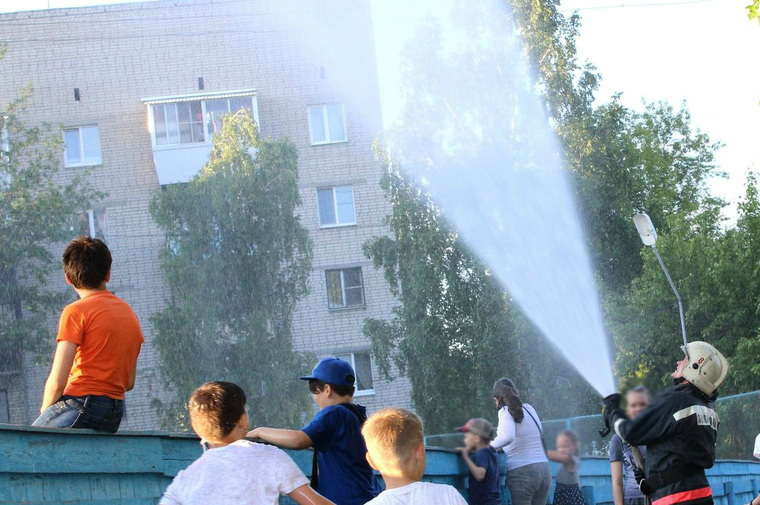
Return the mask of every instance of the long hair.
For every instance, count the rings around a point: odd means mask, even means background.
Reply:
[[[518,392],[513,382],[507,378],[501,378],[495,382],[492,391],[492,395],[496,400],[499,409],[506,407],[516,423],[521,423],[524,417],[523,405]]]

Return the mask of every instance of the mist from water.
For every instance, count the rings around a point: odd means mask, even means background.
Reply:
[[[445,2],[430,3],[430,13],[434,13],[418,26],[413,37],[404,44],[398,81],[404,89],[402,102],[398,102],[397,116],[402,120],[389,131],[389,145],[408,173],[424,185],[472,251],[482,259],[529,318],[599,394],[604,396],[616,390],[598,293],[593,276],[585,235],[560,153],[560,147],[528,69],[505,1],[485,0],[476,4],[447,6]],[[382,24],[375,30],[379,54],[384,52],[382,45],[398,35],[384,32]],[[396,98],[387,86],[380,86],[385,110]]]

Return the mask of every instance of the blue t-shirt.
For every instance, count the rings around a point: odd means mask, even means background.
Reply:
[[[611,439],[609,451],[609,457],[611,462],[619,461],[622,462],[624,480],[623,481],[623,492],[624,500],[639,498],[645,498],[636,482],[633,469],[634,461],[631,446],[624,442],[615,434]],[[640,446],[641,453],[646,457],[646,447]]]
[[[478,450],[471,455],[471,459],[476,466],[486,469],[485,477],[480,481],[470,474],[469,482],[470,500],[471,505],[502,505],[499,481],[499,471],[496,450],[491,447],[486,447]]]
[[[361,433],[361,424],[356,414],[348,408],[340,405],[331,405],[319,411],[309,424],[302,429],[311,439],[314,447],[318,452],[318,471],[319,479],[317,491],[324,496],[338,505],[362,505],[378,495],[381,490],[374,474],[366,459],[366,446]],[[367,410],[362,406],[356,405],[364,416]]]

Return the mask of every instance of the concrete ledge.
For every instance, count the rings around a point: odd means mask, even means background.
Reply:
[[[104,434],[86,430],[65,430],[0,424],[0,503],[24,505],[43,504],[154,505],[175,475],[202,454],[198,437],[188,434],[161,432],[120,432],[116,434]],[[744,505],[760,492],[760,463],[750,461],[727,460],[718,462],[708,473],[717,505]],[[429,447],[425,480],[453,485],[468,497],[468,472],[459,454],[452,450]],[[608,460],[604,458],[584,458],[581,470],[581,484],[587,505],[611,505],[612,499]],[[312,453],[308,451],[286,451],[308,477],[311,471]],[[500,454],[501,481],[504,486],[506,462],[504,455]],[[503,487],[502,493],[505,505],[510,503],[508,491]],[[290,503],[286,498],[280,503]]]

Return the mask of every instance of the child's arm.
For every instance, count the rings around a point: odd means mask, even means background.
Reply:
[[[623,493],[623,480],[622,461],[613,461],[610,464],[611,466],[612,488],[614,505],[623,505],[624,494]]]
[[[478,481],[482,481],[485,477],[486,473],[486,468],[481,467],[476,465],[472,460],[469,455],[468,449],[466,447],[458,448],[473,477]]]
[[[62,340],[58,342],[50,374],[45,384],[42,404],[40,409],[40,413],[59,400],[63,394],[71,370],[78,345],[70,341]]]
[[[261,427],[253,429],[247,433],[247,437],[252,438],[257,438],[277,446],[290,449],[305,449],[313,445],[312,439],[304,432],[300,430],[278,429],[272,428]]]
[[[570,471],[574,470],[575,464],[575,460],[573,455],[569,455],[563,454],[557,451],[551,450],[547,450],[547,456],[549,460],[561,463]]]
[[[333,502],[325,498],[308,485],[304,485],[297,488],[287,495],[290,498],[299,505],[335,505]]]

